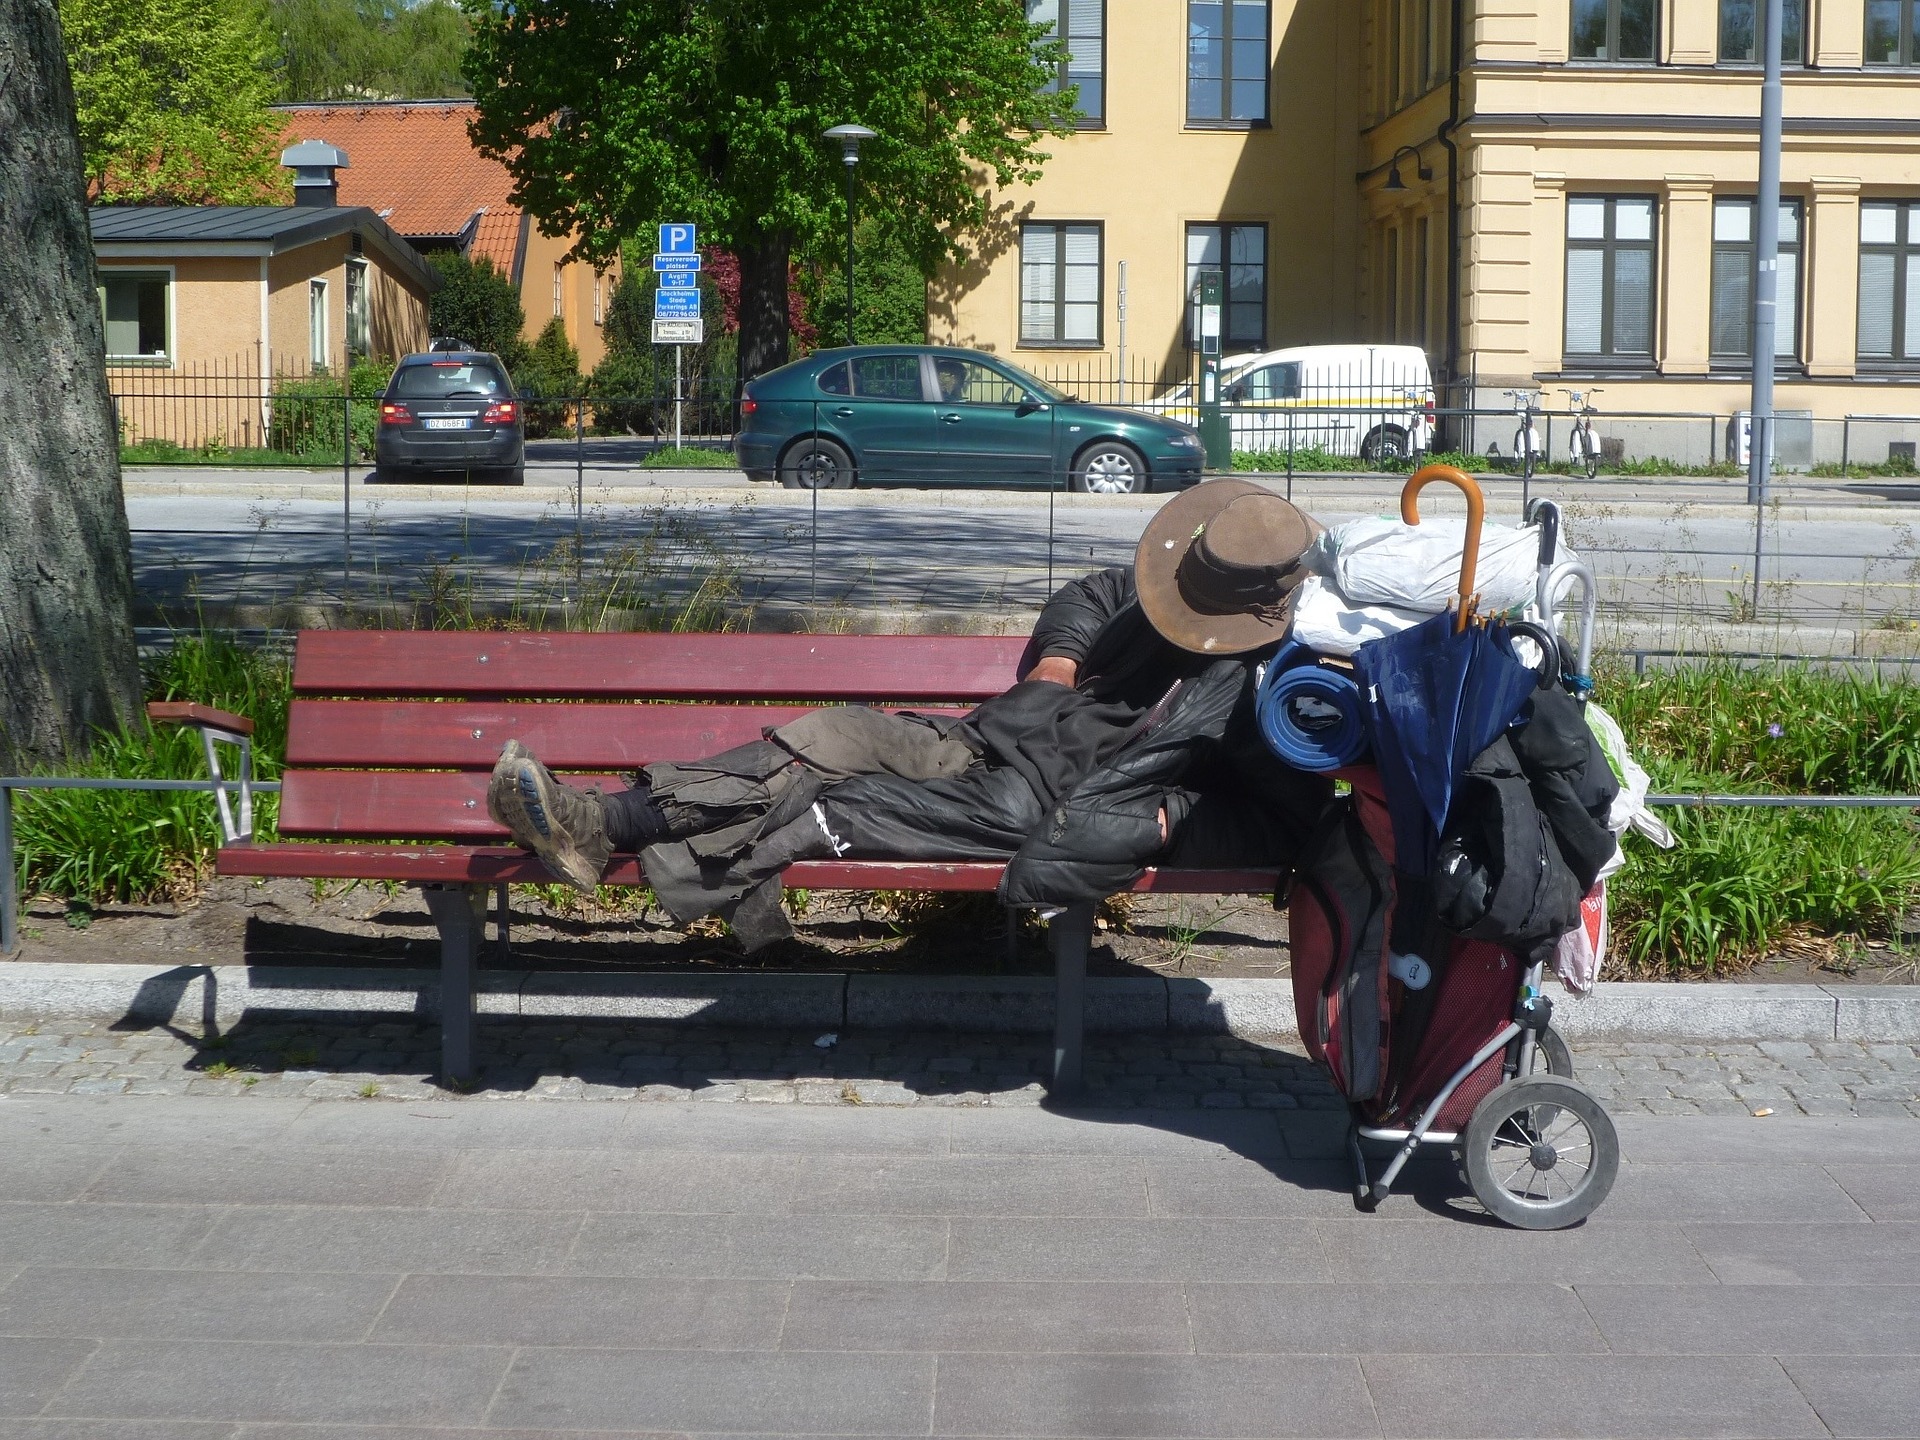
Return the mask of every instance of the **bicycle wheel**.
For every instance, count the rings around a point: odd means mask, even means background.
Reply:
[[[1599,464],[1599,442],[1588,427],[1580,426],[1573,431],[1574,458],[1584,471],[1586,478],[1591,479],[1596,478]]]
[[[1591,1094],[1573,1081],[1535,1074],[1509,1081],[1484,1100],[1471,1117],[1462,1139],[1466,1176],[1476,1198],[1493,1215],[1518,1229],[1543,1230],[1564,1228],[1585,1219],[1605,1199],[1618,1172],[1619,1144],[1611,1119]]]

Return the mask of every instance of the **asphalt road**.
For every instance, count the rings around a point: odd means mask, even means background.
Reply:
[[[352,539],[350,594],[359,600],[470,596],[529,607],[576,588],[572,556],[576,534],[587,553],[586,592],[628,607],[646,597],[681,596],[719,569],[737,599],[756,604],[1007,613],[1036,609],[1061,577],[1127,559],[1161,496],[1115,498],[946,489],[804,493],[748,483],[738,472],[660,472],[618,467],[587,471],[577,523],[572,469],[535,468],[524,490],[370,483],[355,471],[348,527],[333,472],[141,470],[128,473],[138,586],[146,600],[175,612],[190,601],[332,599],[342,592],[344,528]],[[1545,476],[1531,490],[1560,500],[1567,512],[1567,539],[1601,574],[1605,619],[1685,628],[1751,618],[1755,514],[1738,483],[1640,480],[1610,485]],[[1889,629],[1920,612],[1920,504],[1862,487],[1799,483],[1764,510],[1760,624]],[[1395,508],[1399,477],[1296,476],[1292,496],[1328,522]],[[1514,524],[1522,507],[1519,482],[1503,476],[1489,481],[1489,519]],[[1430,513],[1458,513],[1451,497],[1438,496]]]

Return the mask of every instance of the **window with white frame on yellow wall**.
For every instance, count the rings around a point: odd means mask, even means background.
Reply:
[[[1643,367],[1652,364],[1655,329],[1656,283],[1656,198],[1645,195],[1568,197],[1567,218],[1564,349],[1567,361]]]
[[[98,289],[105,331],[106,357],[109,362],[163,362],[171,359],[171,271],[102,269]]]
[[[328,311],[328,284],[326,280],[316,278],[309,281],[309,359],[311,367],[317,370],[327,368],[330,362]]]

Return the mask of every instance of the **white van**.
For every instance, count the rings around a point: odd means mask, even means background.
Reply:
[[[1230,420],[1233,449],[1239,452],[1318,448],[1331,454],[1377,461],[1406,458],[1431,449],[1435,431],[1435,397],[1427,356],[1419,347],[1399,345],[1323,345],[1296,347],[1225,359],[1220,370],[1221,400]],[[1181,385],[1144,408],[1197,424],[1191,385]]]

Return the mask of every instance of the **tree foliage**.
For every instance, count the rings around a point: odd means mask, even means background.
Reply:
[[[467,94],[460,66],[468,40],[467,20],[453,0],[271,0],[271,14],[284,62],[284,98],[291,101],[441,98]]]
[[[433,337],[454,337],[467,346],[499,355],[513,372],[525,363],[529,352],[522,335],[526,321],[518,289],[507,275],[500,271],[489,256],[475,260],[454,251],[438,251],[426,257],[445,282],[429,299],[429,326]]]
[[[895,236],[874,219],[857,222],[854,269],[854,337],[861,344],[912,344],[925,342],[927,325],[927,276]],[[808,317],[821,345],[845,344],[847,332],[847,293],[844,242],[803,267],[800,284]]]
[[[268,108],[279,92],[278,52],[263,0],[60,0],[59,9],[73,83],[77,118],[89,195],[95,202],[129,204],[279,203],[289,197],[291,184],[277,161],[283,144],[279,121]]]
[[[845,226],[844,169],[839,149],[820,138],[829,125],[858,122],[879,133],[860,153],[858,202],[926,274],[946,255],[963,253],[965,232],[989,219],[985,179],[1002,188],[1033,179],[1045,158],[1036,141],[1064,129],[1060,96],[1041,92],[1064,52],[1026,19],[1024,0],[555,0],[535,6],[505,0],[464,0],[475,26],[465,69],[480,110],[475,139],[515,174],[515,196],[556,236],[578,227],[585,256],[604,261],[626,235],[662,216],[698,222],[707,241],[734,251],[742,263],[741,346],[743,370],[754,374],[786,359],[788,258],[826,245]]]

